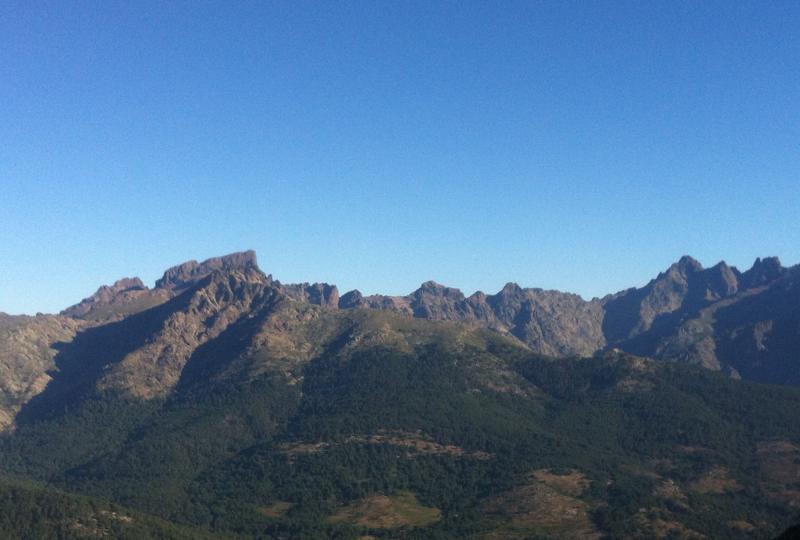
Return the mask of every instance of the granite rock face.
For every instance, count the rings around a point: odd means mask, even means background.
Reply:
[[[101,286],[93,295],[62,311],[61,315],[69,317],[91,321],[103,321],[118,320],[126,316],[149,308],[164,302],[171,297],[170,292],[163,290],[150,290],[138,277],[120,279],[110,286]]]
[[[42,391],[52,379],[52,371],[55,367],[55,358],[63,344],[71,342],[79,331],[85,326],[84,322],[69,317],[49,315],[25,316],[11,316],[0,312],[0,431],[11,427],[15,416],[25,403]]]
[[[553,356],[574,355],[590,355],[605,345],[601,330],[602,320],[602,309],[598,301],[588,302],[573,294],[537,289],[524,289],[510,282],[494,296],[478,292],[467,298],[460,290],[429,281],[408,296],[398,297],[376,295],[364,297],[356,290],[343,295],[339,305],[342,309],[357,308],[387,309],[419,318],[465,322],[488,327],[499,332],[515,336],[536,352]]]
[[[273,286],[272,281],[255,267],[245,265],[230,269],[215,270],[190,284],[184,279],[185,291],[157,309],[142,313],[140,317],[121,321],[118,333],[130,336],[140,332],[138,342],[117,352],[117,360],[104,370],[96,385],[102,389],[113,389],[144,400],[166,396],[178,383],[185,365],[200,347],[224,333],[228,328],[246,318],[259,316],[263,311],[272,309],[283,295],[279,289]],[[143,326],[147,331],[140,333]]]
[[[315,283],[313,284],[303,283],[301,284],[287,284],[282,287],[283,291],[290,297],[298,301],[303,301],[314,305],[318,305],[330,309],[337,309],[340,303],[340,299],[338,289],[335,285],[331,285],[326,283]]]
[[[787,352],[793,347],[800,347],[800,325],[795,325],[798,304],[789,300],[800,293],[795,277],[800,267],[784,268],[776,257],[757,259],[750,270],[743,272],[722,262],[706,270],[691,257],[684,257],[641,289],[632,289],[606,297],[601,301],[605,312],[603,331],[608,343],[628,352],[665,360],[683,361],[725,371],[735,376],[746,374],[747,378],[767,382],[800,384],[800,367]],[[769,341],[781,342],[779,359],[765,344]],[[768,321],[774,316],[783,323],[777,326]],[[756,336],[745,346],[744,336]],[[743,328],[744,323],[751,325],[747,329]]]
[[[390,310],[419,318],[458,321],[485,326],[499,332],[515,336],[535,352],[553,356],[590,355],[613,348],[644,356],[693,363],[739,376],[770,382],[800,384],[800,366],[796,367],[790,350],[800,350],[800,325],[792,322],[799,318],[789,301],[798,289],[791,277],[799,270],[784,268],[776,257],[757,259],[751,269],[743,272],[722,262],[706,269],[695,259],[685,255],[642,288],[632,288],[603,298],[587,301],[574,294],[521,287],[511,282],[493,296],[478,292],[467,298],[460,290],[429,281],[407,296],[364,296],[358,291],[349,291],[338,302],[341,309],[365,308]],[[765,314],[750,322],[752,328],[743,329],[741,320],[735,328],[729,328],[730,323],[762,310]],[[749,353],[737,353],[744,345],[743,336],[753,336],[745,347]],[[775,314],[782,323],[776,324],[767,316]],[[769,344],[783,352],[773,354]]]
[[[786,269],[782,265],[780,261],[777,257],[768,257],[764,259],[757,258],[750,270],[743,273],[740,280],[745,288],[752,288],[770,284],[786,273]]]
[[[243,271],[254,270],[259,271],[255,251],[250,250],[209,259],[200,263],[194,260],[183,263],[166,270],[162,278],[155,282],[155,288],[180,290],[192,285],[199,280],[215,271],[222,272]]]

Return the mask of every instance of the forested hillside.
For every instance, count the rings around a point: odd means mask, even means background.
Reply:
[[[354,538],[364,535],[412,538],[588,538],[650,538],[670,534],[677,537],[770,538],[797,517],[800,449],[800,390],[738,381],[701,368],[655,362],[618,353],[593,358],[553,359],[532,354],[521,345],[487,330],[412,319],[381,311],[324,312],[295,331],[307,336],[322,327],[339,329],[319,355],[297,366],[274,365],[261,349],[210,348],[189,363],[175,391],[165,398],[143,401],[106,389],[87,390],[70,406],[27,417],[2,440],[2,468],[75,492],[102,498],[176,523],[241,537]]]

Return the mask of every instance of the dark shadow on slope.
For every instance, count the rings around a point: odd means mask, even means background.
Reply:
[[[55,417],[74,407],[95,391],[96,384],[109,367],[120,362],[130,353],[145,345],[150,338],[163,327],[165,320],[172,314],[187,308],[195,289],[190,289],[167,302],[148,310],[130,316],[120,321],[88,329],[79,333],[72,342],[55,344],[58,351],[55,360],[56,369],[51,372],[52,379],[43,392],[35,397],[23,407],[16,419],[18,424],[27,424],[43,419]]]
[[[640,289],[631,289],[606,304],[603,325],[603,332],[608,345],[605,349],[620,348],[632,354],[652,357],[661,341],[673,335],[685,321],[698,317],[701,310],[713,303],[705,297],[707,289],[706,277],[698,276],[688,280],[688,289],[683,296],[681,304],[677,309],[657,315],[647,329],[643,331],[635,330],[642,323],[641,310],[642,302],[654,291],[651,283]]]
[[[233,323],[218,336],[197,348],[184,367],[175,392],[176,399],[180,399],[183,394],[216,386],[215,378],[230,369],[235,381],[240,381],[250,367],[246,356],[248,349],[271,316],[278,312],[287,300],[284,296],[276,291],[261,304],[257,309]],[[337,353],[348,341],[353,328],[358,324],[354,323],[331,342],[325,346],[323,352],[318,356],[326,356]],[[240,361],[240,365],[234,365]]]
[[[653,322],[651,326],[648,330],[629,339],[615,343],[606,349],[618,348],[623,350],[628,353],[640,356],[653,356],[662,341],[674,335],[684,321],[692,318],[697,314],[696,311],[689,313],[682,312],[680,309],[673,312],[659,315]]]
[[[176,389],[177,396],[197,387],[203,387],[212,379],[231,366],[232,362],[243,356],[266,321],[279,305],[281,298],[275,296],[270,299],[254,313],[243,317],[228,326],[220,335],[198,347],[190,357],[181,373]]]
[[[639,308],[642,301],[649,291],[648,287],[640,289],[632,289],[609,301],[605,306],[605,314],[602,326],[602,330],[608,344],[615,344],[628,338],[640,321],[640,317]]]
[[[761,293],[743,299],[716,312],[715,340],[717,344],[717,355],[722,362],[733,367],[746,379],[775,384],[800,384],[800,271],[795,271],[782,282]]]

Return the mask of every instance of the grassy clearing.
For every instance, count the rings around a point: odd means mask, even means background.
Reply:
[[[564,474],[557,474],[550,470],[542,469],[533,472],[529,478],[529,482],[503,494],[486,501],[483,508],[484,514],[500,521],[499,526],[484,537],[488,540],[507,540],[535,537],[583,540],[601,538],[589,516],[590,506],[578,497],[588,488],[589,483],[585,476],[577,471],[570,471]]]
[[[329,518],[329,523],[345,523],[372,529],[389,529],[403,527],[424,527],[438,521],[441,517],[441,512],[438,508],[426,507],[419,502],[413,492],[401,492],[395,495],[373,494],[343,508],[337,513]]]
[[[277,501],[272,504],[268,506],[263,507],[259,509],[260,513],[267,517],[272,518],[279,518],[284,516],[295,504],[289,502],[283,501]]]
[[[731,492],[739,491],[743,489],[730,475],[729,471],[725,467],[715,466],[702,477],[690,485],[690,489],[695,492],[703,494],[721,494]]]
[[[538,480],[551,487],[561,493],[570,496],[577,497],[583,494],[588,488],[590,483],[587,477],[579,471],[571,470],[563,473],[559,473],[549,469],[541,469],[533,472],[532,475]]]

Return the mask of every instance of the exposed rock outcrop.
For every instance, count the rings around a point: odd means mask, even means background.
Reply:
[[[429,281],[408,296],[402,297],[380,296],[363,297],[358,291],[352,291],[344,295],[339,304],[341,308],[361,308],[386,309],[431,320],[445,320],[467,322],[486,326],[502,333],[511,333],[537,352],[550,355],[590,355],[605,345],[602,333],[602,308],[598,302],[588,302],[573,294],[537,289],[524,289],[511,282],[495,295],[489,295],[479,292],[467,298],[460,290]]]
[[[196,283],[203,278],[215,271],[226,272],[251,270],[260,272],[258,266],[255,251],[249,250],[243,252],[239,252],[220,257],[211,258],[200,263],[192,260],[173,267],[164,272],[164,276],[155,283],[155,287],[176,290],[182,290]]]
[[[225,270],[214,270],[181,295],[170,302],[172,309],[163,314],[163,319],[155,321],[153,330],[141,345],[124,354],[118,362],[108,367],[102,375],[98,384],[99,388],[112,388],[138,398],[149,399],[166,396],[178,383],[185,365],[200,346],[218,337],[232,325],[244,318],[259,316],[262,312],[270,310],[285,295],[256,267],[245,265]]]
[[[152,290],[145,286],[139,277],[120,279],[110,286],[101,286],[93,295],[62,311],[60,315],[91,321],[103,321],[118,320],[128,315],[142,311],[162,303],[169,299],[171,295],[169,291],[156,289]]]
[[[62,345],[73,340],[76,334],[85,324],[80,321],[67,317],[49,315],[25,316],[10,316],[0,312],[0,431],[9,428],[21,407],[45,388],[52,378],[51,373],[55,366],[54,359]]]
[[[615,347],[635,354],[692,363],[738,375],[773,382],[800,382],[800,368],[786,368],[793,363],[789,358],[792,347],[800,350],[800,322],[795,326],[794,304],[787,302],[800,287],[792,284],[791,272],[781,266],[777,258],[757,259],[751,269],[743,273],[723,262],[706,269],[695,259],[685,255],[641,289],[633,288],[598,300],[586,301],[574,294],[525,288],[511,282],[494,296],[478,292],[466,298],[461,291],[430,281],[407,296],[364,296],[358,291],[347,292],[338,302],[341,309],[367,308],[390,310],[420,318],[458,321],[481,325],[517,337],[536,352],[556,356],[591,355],[600,350]],[[767,352],[776,349],[782,351],[781,369],[763,367]],[[753,336],[746,349],[752,353],[738,355],[734,352],[742,345],[743,336]],[[754,306],[764,312],[763,320],[748,320]],[[771,320],[768,313],[780,312],[779,323]],[[727,327],[729,321],[741,318],[734,330]],[[749,369],[748,362],[761,368]],[[745,330],[745,322],[755,326]]]
[[[340,303],[340,299],[338,289],[335,285],[331,285],[326,283],[315,283],[313,284],[303,283],[301,284],[293,284],[283,285],[283,291],[290,297],[298,301],[304,301],[314,305],[318,305],[330,309],[337,309]]]
[[[768,257],[763,259],[757,258],[751,268],[742,274],[741,279],[744,288],[751,288],[766,285],[776,280],[786,273],[786,269],[782,265],[778,257]]]

